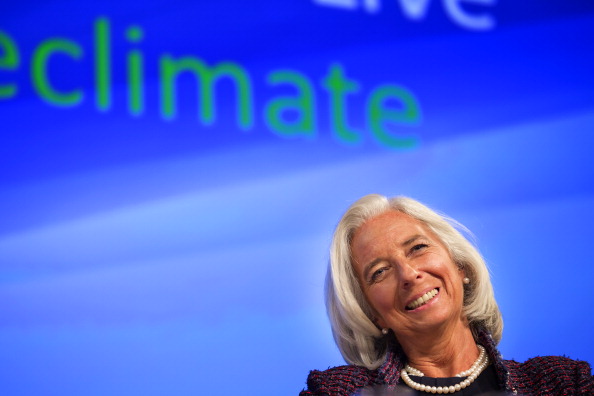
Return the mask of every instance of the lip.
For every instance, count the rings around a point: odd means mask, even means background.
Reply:
[[[417,312],[427,308],[432,305],[435,301],[439,299],[441,292],[441,288],[439,287],[430,287],[414,296],[409,299],[406,303],[404,307],[404,311],[408,313]],[[412,310],[406,309],[407,306],[428,292],[435,289],[436,289],[438,290],[438,294],[434,297],[428,302]]]

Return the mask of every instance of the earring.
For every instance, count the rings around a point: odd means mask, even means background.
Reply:
[[[381,332],[382,332],[383,335],[387,335],[389,331],[387,328],[382,328]]]
[[[466,286],[467,285],[470,283],[470,279],[468,277],[464,277],[466,278],[463,278],[463,282]]]

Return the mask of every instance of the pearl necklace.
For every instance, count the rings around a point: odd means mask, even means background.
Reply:
[[[416,382],[409,378],[409,374],[411,375],[423,377],[424,373],[417,369],[412,367],[407,364],[401,372],[401,378],[411,388],[423,392],[443,394],[453,393],[464,389],[474,382],[477,377],[482,373],[489,363],[489,359],[484,348],[480,345],[476,344],[480,351],[479,356],[470,369],[459,373],[454,376],[459,377],[468,377],[468,378],[453,386],[446,386],[440,387],[424,385]]]

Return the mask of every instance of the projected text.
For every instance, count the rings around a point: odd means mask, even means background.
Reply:
[[[339,142],[346,144],[356,144],[364,141],[366,134],[385,147],[396,148],[414,147],[418,143],[410,128],[421,123],[421,110],[419,102],[410,90],[396,84],[382,84],[364,89],[362,83],[348,76],[344,66],[337,62],[329,65],[326,75],[318,79],[319,84],[315,84],[310,76],[297,70],[281,69],[268,71],[264,84],[272,93],[278,88],[291,88],[292,94],[277,95],[262,103],[256,102],[252,75],[246,67],[236,62],[220,62],[212,65],[194,55],[175,56],[164,52],[157,58],[160,116],[167,121],[176,120],[179,104],[178,86],[181,75],[195,82],[198,100],[197,119],[203,125],[213,125],[217,119],[217,83],[223,79],[234,88],[235,96],[232,105],[236,110],[235,122],[238,129],[248,131],[254,127],[255,118],[260,114],[265,125],[277,136],[314,139],[320,132],[316,104],[324,101],[328,103],[330,131]],[[113,88],[112,29],[109,18],[102,17],[95,20],[93,28],[93,48],[89,50],[77,41],[67,38],[49,38],[42,41],[33,49],[29,64],[22,58],[17,39],[0,30],[0,100],[8,100],[18,97],[19,85],[10,77],[29,66],[31,84],[37,96],[50,105],[61,107],[75,107],[94,96],[94,105],[99,112],[109,112],[113,106]],[[130,26],[125,33],[125,39],[134,46],[126,53],[126,78],[127,110],[131,116],[140,116],[145,113],[146,81],[145,75],[146,59],[138,44],[142,42],[144,33],[140,26]],[[90,88],[84,85],[65,88],[54,81],[84,66],[83,60],[90,55],[94,58],[88,80],[93,82]],[[356,128],[349,124],[349,114],[355,111],[364,112],[365,128]],[[349,108],[348,99],[356,95],[365,95],[364,109]]]

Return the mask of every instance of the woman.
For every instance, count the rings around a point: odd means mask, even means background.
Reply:
[[[334,235],[326,284],[326,302],[335,341],[349,366],[335,367],[322,372],[312,370],[307,381],[308,389],[301,392],[300,396],[317,395],[417,394],[438,393],[465,395],[504,393],[535,395],[553,395],[594,394],[594,381],[587,363],[560,357],[538,357],[522,363],[502,359],[495,346],[501,339],[503,323],[494,295],[487,268],[480,254],[454,227],[464,228],[452,220],[438,214],[412,199],[401,197],[391,199],[378,195],[367,195],[351,206],[340,221]]]

